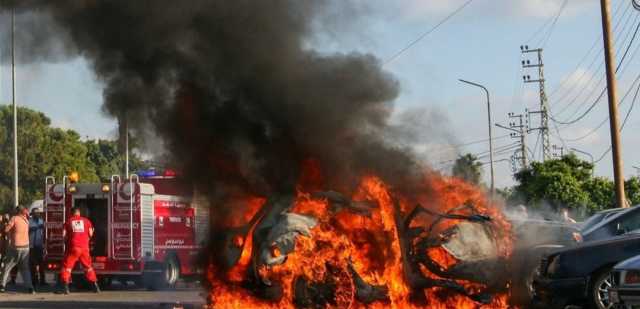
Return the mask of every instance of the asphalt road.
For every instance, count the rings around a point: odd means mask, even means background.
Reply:
[[[55,308],[64,309],[107,308],[111,309],[120,308],[150,308],[165,309],[182,308],[186,309],[197,308],[202,308],[205,302],[203,291],[195,286],[182,286],[174,290],[162,291],[149,291],[129,286],[115,286],[98,294],[87,291],[72,290],[70,295],[55,294],[56,289],[52,286],[40,288],[38,293],[34,295],[28,294],[19,287],[9,288],[7,292],[0,295],[0,308]]]

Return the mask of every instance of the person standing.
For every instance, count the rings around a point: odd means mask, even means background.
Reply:
[[[44,255],[44,221],[42,217],[42,208],[36,207],[32,209],[32,214],[29,223],[29,229],[30,261],[30,267],[32,282],[35,285],[46,286]]]
[[[71,280],[71,273],[77,261],[79,261],[85,270],[85,276],[88,282],[92,284],[94,293],[99,293],[100,289],[97,282],[96,274],[92,266],[89,243],[90,239],[93,235],[94,229],[91,221],[86,218],[81,216],[80,208],[73,208],[72,215],[65,224],[63,231],[63,235],[67,240],[66,252],[64,257],[60,276],[63,284],[63,289],[62,293],[69,294],[69,284]]]
[[[9,278],[12,269],[17,266],[19,269],[25,286],[31,294],[36,294],[32,284],[29,263],[29,214],[28,209],[23,206],[18,206],[16,215],[12,216],[3,231],[9,235],[9,244],[7,250],[5,264],[0,275],[0,292],[4,292],[6,284]]]
[[[577,223],[575,219],[571,218],[570,214],[569,213],[569,209],[567,208],[562,208],[561,211],[561,221],[565,223],[568,223],[573,224]]]
[[[5,220],[5,217],[4,214],[0,215],[0,269],[4,268],[3,267],[7,244],[7,239],[6,234],[4,230],[5,227],[9,220]]]

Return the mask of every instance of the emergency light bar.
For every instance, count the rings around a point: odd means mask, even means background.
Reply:
[[[151,169],[149,170],[145,170],[139,171],[136,173],[139,177],[144,178],[149,178],[158,176],[163,177],[173,177],[177,176],[177,172],[175,170],[171,169],[165,169],[162,173],[158,173],[155,169]]]
[[[144,170],[136,173],[137,174],[141,177],[145,178],[146,177],[152,177],[156,176],[156,171],[154,170]]]

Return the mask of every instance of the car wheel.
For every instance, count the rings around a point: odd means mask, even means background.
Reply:
[[[608,290],[612,285],[611,270],[612,269],[608,268],[601,271],[591,278],[595,279],[591,282],[590,292],[590,296],[591,304],[592,308],[597,309],[607,309],[614,308],[613,304],[609,300]]]
[[[528,299],[529,301],[533,299],[534,295],[535,292],[533,283],[535,278],[537,277],[539,273],[539,269],[538,265],[537,265],[532,268],[528,274],[525,279],[525,286],[527,294]]]
[[[523,307],[525,308],[531,304],[534,294],[533,285],[533,281],[539,273],[539,261],[543,255],[540,252],[528,251],[525,253],[520,253],[518,256],[514,257],[515,265],[519,266],[519,268],[513,270],[517,273],[513,275],[513,283],[511,286],[511,300],[512,304]]]

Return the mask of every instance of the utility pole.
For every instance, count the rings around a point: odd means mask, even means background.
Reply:
[[[18,159],[17,118],[16,91],[16,81],[15,58],[15,10],[16,9],[12,8],[11,17],[11,50],[12,72],[12,97],[13,119],[13,135],[14,177],[14,207],[19,206],[19,180]]]
[[[614,176],[617,207],[629,207],[626,202],[624,187],[623,164],[621,155],[621,150],[620,129],[616,94],[615,59],[615,53],[613,43],[613,35],[611,29],[611,17],[610,0],[600,0],[603,34],[607,82],[607,88],[609,111],[611,137],[612,153]]]
[[[523,115],[510,112],[508,116],[510,119],[509,126],[505,126],[497,123],[495,125],[500,128],[512,131],[509,135],[511,138],[518,139],[520,148],[514,155],[514,163],[518,161],[521,168],[526,168],[528,164],[527,162],[526,143],[526,126],[523,121]],[[513,119],[517,119],[517,121],[512,121]],[[518,169],[514,167],[515,171]]]
[[[519,114],[509,113],[508,115],[510,119],[518,119],[518,122],[510,122],[510,127],[519,130],[515,133],[511,133],[511,138],[520,138],[520,148],[521,146],[520,155],[521,165],[523,169],[527,167],[528,163],[527,163],[526,140],[526,131],[527,127],[523,121],[523,115]]]
[[[531,79],[531,75],[524,75],[522,80],[526,83],[538,83],[539,87],[540,109],[536,111],[528,111],[528,118],[532,114],[540,114],[540,127],[528,130],[530,131],[539,130],[542,138],[542,154],[543,160],[551,159],[551,147],[549,135],[549,123],[547,99],[545,90],[544,65],[542,56],[543,48],[529,49],[528,45],[520,46],[522,54],[535,53],[537,54],[537,63],[533,63],[529,60],[522,60],[522,67],[526,69],[531,68],[538,68],[538,79]]]

